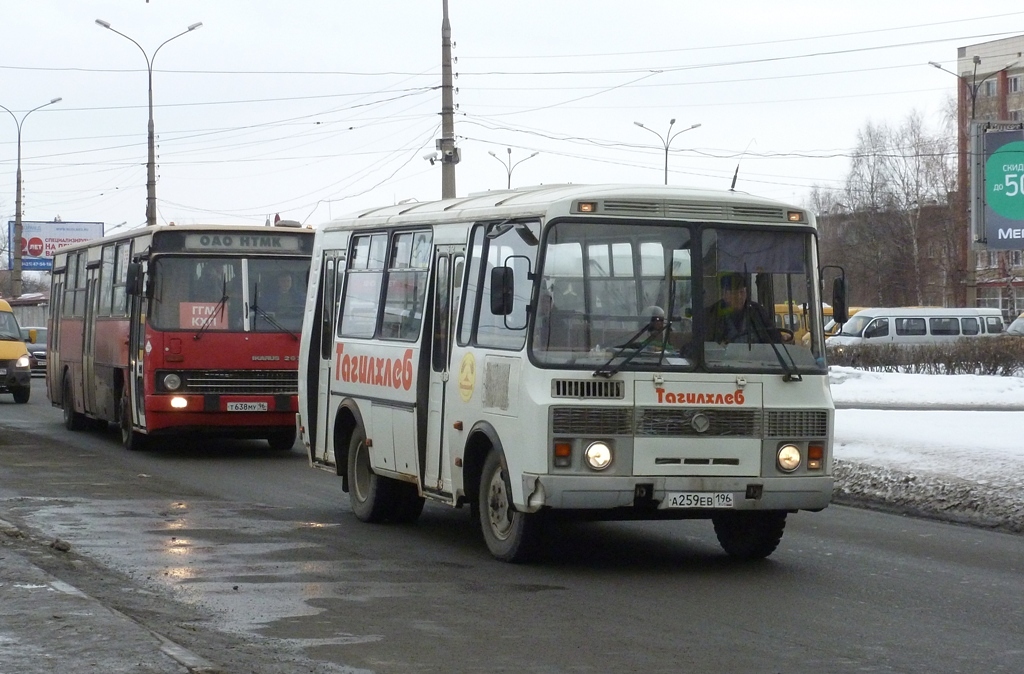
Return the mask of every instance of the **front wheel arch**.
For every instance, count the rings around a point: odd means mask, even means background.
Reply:
[[[476,506],[484,463],[489,452],[493,449],[500,456],[503,468],[507,471],[507,463],[502,445],[495,429],[489,424],[485,422],[480,422],[469,431],[468,439],[463,452],[463,464],[462,468],[463,482],[463,495],[460,499],[460,503],[467,502],[475,508]]]
[[[349,489],[347,470],[348,458],[348,450],[352,435],[356,428],[361,427],[365,428],[358,407],[354,401],[346,400],[340,404],[334,421],[333,432],[334,457],[336,474],[342,478],[342,490],[347,493]]]

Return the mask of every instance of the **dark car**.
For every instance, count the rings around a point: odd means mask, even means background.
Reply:
[[[26,340],[26,346],[29,353],[31,370],[33,375],[45,375],[47,359],[47,327],[21,327],[21,334],[23,339]],[[28,341],[30,330],[36,330],[36,341],[32,342]]]

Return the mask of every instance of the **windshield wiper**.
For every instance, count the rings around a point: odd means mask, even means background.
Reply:
[[[258,306],[258,283],[254,288],[254,295],[252,309],[256,315],[263,318],[269,323],[277,329],[290,335],[295,341],[299,341],[299,337],[293,332],[279,323],[273,316]]]
[[[756,320],[760,325],[779,362],[781,367],[784,372],[783,381],[802,381],[802,376],[798,373],[798,369],[790,351],[783,346],[780,351],[780,343],[772,340],[771,328],[766,324],[762,315],[757,311],[751,311]],[[782,354],[783,350],[789,360],[788,364]],[[751,338],[748,334],[748,343]]]
[[[651,322],[645,325],[624,344],[616,348],[616,350],[606,362],[594,372],[594,376],[609,378],[619,372],[648,346],[653,342],[659,334],[652,329]],[[606,369],[614,360],[628,350],[634,351],[614,368]],[[650,334],[642,341],[638,342],[645,332]],[[664,356],[665,341],[663,339],[663,346],[662,359]],[[666,324],[665,331],[669,329]]]
[[[226,278],[223,283],[222,297],[215,306],[213,311],[204,321],[202,325],[192,338],[195,340],[199,340],[212,323],[219,314],[223,315],[225,306],[229,298],[226,288]]]

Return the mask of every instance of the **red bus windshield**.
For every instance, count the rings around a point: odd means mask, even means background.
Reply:
[[[151,273],[154,285],[150,322],[152,328],[168,331],[182,330],[197,331],[300,332],[310,262],[308,258],[289,258],[193,257],[163,256],[156,259]]]

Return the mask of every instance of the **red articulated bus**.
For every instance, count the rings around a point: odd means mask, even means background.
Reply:
[[[149,227],[63,248],[53,258],[47,388],[52,405],[63,408],[65,427],[78,431],[94,422],[119,424],[126,449],[141,450],[156,436],[194,435],[266,439],[273,449],[288,450],[294,445],[299,342],[314,232],[283,220],[275,227],[211,225]]]

